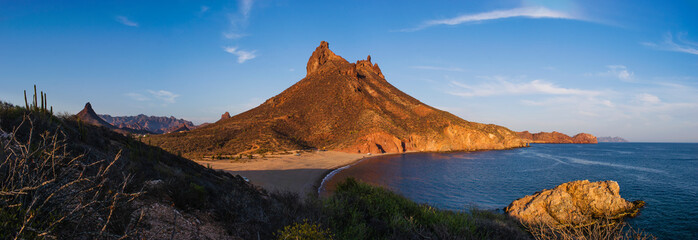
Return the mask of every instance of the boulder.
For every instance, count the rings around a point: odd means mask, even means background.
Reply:
[[[644,204],[642,201],[630,202],[620,196],[618,183],[613,181],[590,182],[586,180],[564,183],[550,190],[544,190],[514,201],[504,210],[511,216],[527,224],[546,224],[552,226],[582,226],[594,223],[602,219],[619,219],[626,216],[635,216]]]

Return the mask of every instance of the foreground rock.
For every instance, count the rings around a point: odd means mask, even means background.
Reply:
[[[544,224],[552,226],[581,226],[593,223],[602,219],[619,219],[626,216],[635,216],[644,203],[640,201],[630,202],[622,198],[619,194],[619,184],[614,181],[591,182],[587,180],[564,183],[551,190],[544,190],[517,200],[511,203],[505,210],[509,215],[518,219],[527,224]]]

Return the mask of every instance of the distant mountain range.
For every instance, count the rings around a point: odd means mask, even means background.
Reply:
[[[627,142],[629,141],[625,139],[620,137],[612,137],[609,136],[605,137],[598,137],[598,142]]]
[[[331,51],[328,43],[323,41],[312,54],[307,64],[307,76],[292,86],[253,109],[231,117],[225,113],[218,122],[180,134],[167,134],[149,137],[149,142],[169,151],[180,151],[187,156],[200,156],[204,154],[228,154],[291,150],[314,148],[356,153],[395,153],[399,152],[477,150],[521,147],[526,144],[512,131],[504,127],[491,124],[484,124],[467,121],[447,112],[431,107],[408,95],[387,82],[378,65],[371,62],[371,57],[351,63]]]
[[[190,121],[182,119],[178,119],[172,116],[168,117],[148,116],[142,114],[135,116],[123,116],[113,117],[107,114],[101,114],[100,117],[110,124],[119,128],[126,128],[138,130],[144,130],[155,134],[159,134],[176,131],[174,130],[193,129],[197,127]]]
[[[554,131],[552,132],[547,132],[531,133],[527,131],[521,132],[516,132],[519,137],[532,143],[545,143],[568,144],[594,144],[598,142],[597,138],[591,134],[585,133],[580,133],[572,137],[565,134]]]
[[[96,114],[90,103],[88,102],[83,109],[76,116],[80,121],[89,124],[108,128],[123,134],[159,134],[173,132],[188,131],[197,127],[192,122],[181,119],[177,119],[173,117],[164,117],[148,116],[141,114],[137,116],[130,116],[114,117],[105,114],[101,115]]]

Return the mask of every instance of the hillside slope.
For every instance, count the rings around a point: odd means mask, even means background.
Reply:
[[[496,125],[470,122],[427,105],[401,91],[386,81],[378,65],[372,63],[370,58],[351,63],[330,51],[328,43],[323,41],[312,54],[307,64],[307,76],[276,96],[272,97],[256,108],[198,129],[183,133],[171,134],[150,137],[148,142],[173,152],[181,152],[191,157],[203,154],[230,154],[315,148],[357,153],[371,153],[421,151],[444,151],[518,148],[524,144],[512,130]]]

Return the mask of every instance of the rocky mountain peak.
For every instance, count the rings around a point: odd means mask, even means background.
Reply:
[[[83,111],[90,112],[94,113],[94,111],[92,107],[90,102],[88,102],[85,104],[85,108],[84,106]]]
[[[343,58],[337,55],[329,49],[329,44],[323,40],[320,44],[312,54],[307,64],[306,71],[307,69],[307,75],[311,74],[318,71],[321,67],[334,60],[337,60],[347,62]]]

